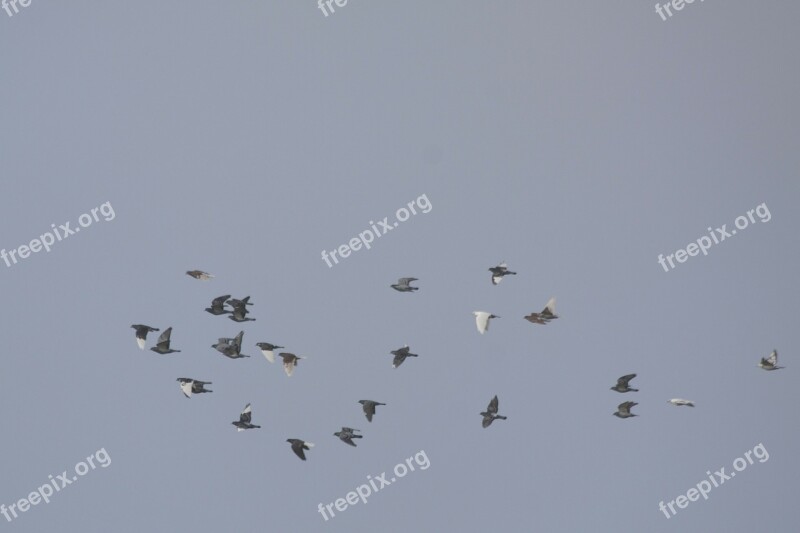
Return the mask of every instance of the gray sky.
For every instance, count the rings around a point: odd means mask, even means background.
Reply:
[[[0,261],[6,343],[0,395],[5,432],[0,503],[10,505],[103,447],[112,459],[109,468],[98,468],[3,526],[10,531],[261,531],[535,531],[792,531],[799,517],[788,496],[796,492],[800,435],[794,426],[797,387],[798,213],[798,7],[788,2],[695,2],[663,22],[649,3],[390,2],[351,1],[326,18],[312,1],[223,4],[201,0],[152,3],[34,1],[11,18],[0,10],[0,80],[1,249],[11,250],[108,201],[116,214],[9,267]],[[770,455],[667,520],[657,504],[674,499],[761,442]],[[320,257],[425,193],[432,206],[330,269]],[[431,467],[408,475],[326,522],[316,511],[424,449]],[[657,254],[670,254],[765,202],[771,216],[665,273]],[[254,322],[240,325],[202,312],[214,296],[252,296]],[[174,328],[172,356],[137,350],[130,323]],[[291,379],[261,356],[254,343],[270,341],[304,357]],[[209,346],[242,330],[248,360],[227,360]],[[543,328],[521,319],[541,307],[556,295],[561,318]],[[184,399],[175,380],[182,375],[213,382],[213,393]],[[478,414],[496,393],[506,419],[482,430]],[[248,401],[259,429],[238,434],[230,424]],[[364,430],[357,449],[348,447],[331,435],[343,425]],[[504,259],[518,274],[493,287],[487,269]],[[389,352],[407,343],[420,356],[393,370]],[[787,369],[769,374],[755,365],[775,347]],[[317,444],[301,463],[284,440],[294,436]],[[483,337],[475,330],[474,309],[500,314]],[[622,400],[638,401],[637,418],[621,421],[610,414]],[[400,276],[418,277],[419,292],[404,295],[388,288]],[[633,372],[638,394],[609,391],[618,376]],[[363,418],[358,399],[385,401],[371,424]],[[217,275],[210,283],[193,280],[183,273],[196,267]],[[672,397],[693,399],[696,409],[669,406]]]

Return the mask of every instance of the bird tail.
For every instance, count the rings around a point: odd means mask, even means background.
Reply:
[[[506,420],[507,418],[506,416],[496,415],[495,418],[498,419]]]

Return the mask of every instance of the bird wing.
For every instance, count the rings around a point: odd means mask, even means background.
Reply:
[[[635,378],[637,374],[633,373],[635,374],[630,374],[622,376],[623,377],[618,378],[617,382],[617,386],[623,387],[627,387],[629,382],[634,378]]]
[[[769,357],[766,359],[767,363],[774,366],[777,365],[778,359],[778,354],[776,350],[773,350]]]
[[[489,403],[487,408],[487,412],[492,414],[496,414],[498,411],[499,405],[499,401],[497,396],[495,395]]]
[[[184,395],[188,398],[190,398],[192,394],[192,390],[193,382],[191,381],[182,381],[180,387]]]
[[[304,453],[304,445],[303,441],[295,440],[291,445],[292,449],[297,456],[303,460],[307,460]]]
[[[173,327],[170,327],[165,330],[160,335],[157,343],[158,347],[162,347],[166,349],[169,348],[171,332]]]

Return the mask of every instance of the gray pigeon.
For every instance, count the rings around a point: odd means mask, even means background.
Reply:
[[[274,350],[281,349],[285,347],[276,345],[266,342],[260,342],[255,345],[261,350],[261,352],[270,363],[274,363]]]
[[[500,264],[496,266],[489,269],[492,274],[491,280],[493,285],[497,285],[501,282],[503,277],[507,275],[516,275],[516,272],[512,272],[507,269],[507,265],[505,262],[501,262]]]
[[[408,345],[403,347],[396,350],[391,351],[390,354],[394,355],[393,362],[393,368],[399,367],[404,361],[408,357],[418,357],[417,354],[410,353],[410,349]]]
[[[372,423],[372,419],[376,411],[376,406],[380,405],[382,406],[387,404],[370,400],[360,400],[358,403],[362,404],[364,412],[368,421]]]
[[[228,318],[236,322],[254,321],[256,319],[250,318],[246,318],[246,316],[249,312],[246,308],[247,305],[254,305],[249,300],[250,296],[248,296],[241,300],[235,299],[231,299],[226,302],[234,308],[231,314]]]
[[[140,349],[144,351],[147,334],[150,332],[156,332],[161,331],[157,328],[153,328],[149,326],[140,324],[135,324],[130,327],[135,329],[135,335],[137,343]]]
[[[773,350],[770,355],[770,356],[766,358],[762,358],[759,364],[759,368],[770,371],[785,368],[782,366],[778,366],[778,354],[777,350]]]
[[[631,417],[638,416],[638,415],[631,413],[630,410],[632,407],[638,405],[638,402],[628,401],[619,404],[618,409],[613,415],[623,419]]]
[[[417,281],[419,279],[411,277],[405,278],[399,278],[397,283],[390,286],[400,292],[410,292],[418,290],[418,287],[414,287],[409,284],[413,281]]]
[[[240,419],[231,423],[237,427],[237,431],[243,431],[247,429],[259,428],[262,426],[251,424],[251,407],[249,403],[248,403],[240,415]]]
[[[341,431],[334,433],[334,435],[347,444],[356,447],[356,445],[352,439],[359,438],[363,438],[363,435],[358,435],[354,432],[361,431],[359,430],[346,427],[342,427]]]
[[[238,335],[234,338],[219,338],[217,343],[211,346],[224,355],[232,359],[251,357],[249,355],[241,354],[242,341],[244,332],[240,331]]]
[[[278,355],[283,358],[283,365],[286,375],[290,377],[293,375],[294,369],[297,365],[299,360],[304,358],[291,353],[283,352]]]
[[[200,270],[193,270],[185,272],[186,274],[196,279],[200,280],[207,281],[215,277],[211,274]]]
[[[205,311],[214,315],[219,315],[231,313],[231,311],[227,310],[224,306],[226,302],[230,297],[230,295],[224,295],[216,298],[212,300],[210,307],[206,308]]]
[[[622,376],[623,377],[618,378],[616,385],[609,389],[622,393],[629,392],[638,392],[638,389],[636,389],[629,387],[629,382],[638,375],[634,373]]]
[[[508,418],[505,416],[497,415],[499,403],[497,395],[495,395],[489,403],[486,411],[479,414],[483,416],[482,425],[483,428],[487,428],[491,425],[493,421],[497,419],[505,420]]]
[[[170,339],[172,327],[170,327],[163,331],[158,339],[156,347],[149,348],[153,351],[160,354],[167,354],[180,352],[182,350],[174,350],[170,348]]]
[[[203,387],[210,384],[211,382],[200,381],[189,378],[179,378],[176,380],[180,382],[180,387],[184,395],[189,399],[194,394],[214,392]]]
[[[287,439],[287,442],[291,443],[291,448],[298,457],[304,461],[306,460],[304,450],[311,450],[309,449],[315,445],[311,443],[304,441],[300,439]]]

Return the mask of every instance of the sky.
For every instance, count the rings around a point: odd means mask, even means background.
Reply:
[[[0,382],[0,409],[4,422],[0,504],[19,508],[0,522],[6,531],[262,531],[266,528],[303,532],[507,531],[610,532],[795,531],[800,514],[789,498],[798,488],[800,434],[794,422],[799,395],[796,321],[800,142],[797,4],[695,1],[663,21],[650,2],[348,2],[326,16],[314,2],[32,2],[11,17],[0,9],[0,250],[15,251],[17,262],[0,260],[5,346]],[[253,321],[241,324],[203,312],[212,298],[251,296]],[[171,356],[138,349],[131,323],[173,329]],[[260,355],[256,342],[271,342],[303,357],[291,378]],[[337,250],[383,220],[393,229],[328,266],[321,253]],[[229,360],[210,346],[243,330],[245,359]],[[720,241],[668,268],[667,256],[723,232],[731,235]],[[694,501],[677,500],[722,469],[736,474]],[[384,474],[389,483],[340,511],[334,503]],[[556,296],[558,319],[542,327],[522,319]],[[178,377],[211,381],[213,393],[184,398]],[[231,424],[248,402],[260,428],[238,433]],[[504,419],[482,429],[480,414],[495,394]],[[503,261],[518,274],[493,287],[488,269]],[[343,426],[362,430],[356,449],[332,436]],[[48,251],[30,243],[69,222],[70,235],[63,229]],[[304,463],[291,452],[289,437],[314,442]],[[757,364],[775,348],[785,369],[766,373]],[[498,314],[484,336],[478,333],[472,311]],[[400,277],[418,277],[416,293],[399,293],[389,288]],[[395,369],[389,352],[407,344],[416,355]],[[636,392],[609,391],[619,376],[631,373]],[[60,488],[28,508],[24,500],[47,484]],[[368,423],[358,400],[386,402]],[[622,401],[636,401],[633,419],[611,416]],[[197,268],[213,274],[211,281],[196,281],[184,273]],[[414,201],[418,211],[400,223],[397,212]],[[695,408],[670,406],[670,398],[691,399]]]

